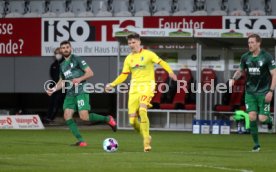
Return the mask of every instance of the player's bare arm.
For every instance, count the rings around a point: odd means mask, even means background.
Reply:
[[[271,84],[270,89],[266,95],[265,97],[265,101],[267,102],[271,102],[273,95],[274,89],[275,91],[276,83],[276,69],[272,69],[274,70],[270,70],[271,76],[272,76],[272,80]]]
[[[46,91],[49,96],[50,96],[55,92],[63,88],[64,86],[64,81],[60,78],[56,85],[52,88],[47,90],[48,91]]]
[[[238,69],[234,74],[232,78],[232,79],[229,80],[229,85],[231,88],[234,84],[235,80],[238,80],[242,75],[243,70],[242,69]]]
[[[75,78],[72,80],[73,84],[77,84],[81,83],[81,82],[86,80],[92,77],[94,74],[90,67],[86,67],[88,68],[85,68],[84,73],[85,71],[84,75],[78,78]]]

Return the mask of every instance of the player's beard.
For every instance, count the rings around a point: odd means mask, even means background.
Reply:
[[[64,53],[63,51],[63,55],[65,58],[69,58],[71,55],[71,51],[65,51]]]

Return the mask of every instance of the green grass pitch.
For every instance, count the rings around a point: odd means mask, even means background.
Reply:
[[[153,141],[152,145],[153,149],[150,153],[143,153],[142,140],[138,134],[133,131],[119,131],[115,133],[109,130],[91,129],[87,130],[82,129],[81,132],[89,145],[88,147],[78,147],[70,146],[75,140],[68,129],[49,129],[37,131],[24,131],[0,130],[0,171],[40,172],[47,171],[70,172],[85,171],[102,172],[106,171],[113,172],[121,172],[125,171],[138,172],[144,172],[148,171],[157,172],[196,172],[200,171],[209,172],[250,172],[254,171],[265,172],[269,172],[276,171],[276,138],[275,134],[260,134],[261,148],[261,152],[255,153],[250,152],[252,145],[251,136],[234,134],[228,135],[194,135],[189,132],[152,132]],[[102,141],[108,137],[112,137],[118,140],[119,144],[119,150],[114,153],[107,153],[102,150]]]

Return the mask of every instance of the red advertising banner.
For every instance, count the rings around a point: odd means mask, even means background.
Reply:
[[[15,56],[41,56],[41,19],[39,18],[12,18],[6,19],[4,18],[0,20],[0,57]]]
[[[149,17],[144,17],[143,24],[144,28],[172,28],[191,29],[221,29],[222,27],[222,16],[171,16],[159,17],[155,17],[147,16]]]

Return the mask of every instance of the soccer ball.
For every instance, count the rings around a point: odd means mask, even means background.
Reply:
[[[103,149],[107,152],[114,152],[118,150],[118,145],[119,147],[117,140],[113,138],[106,138],[103,142]]]

